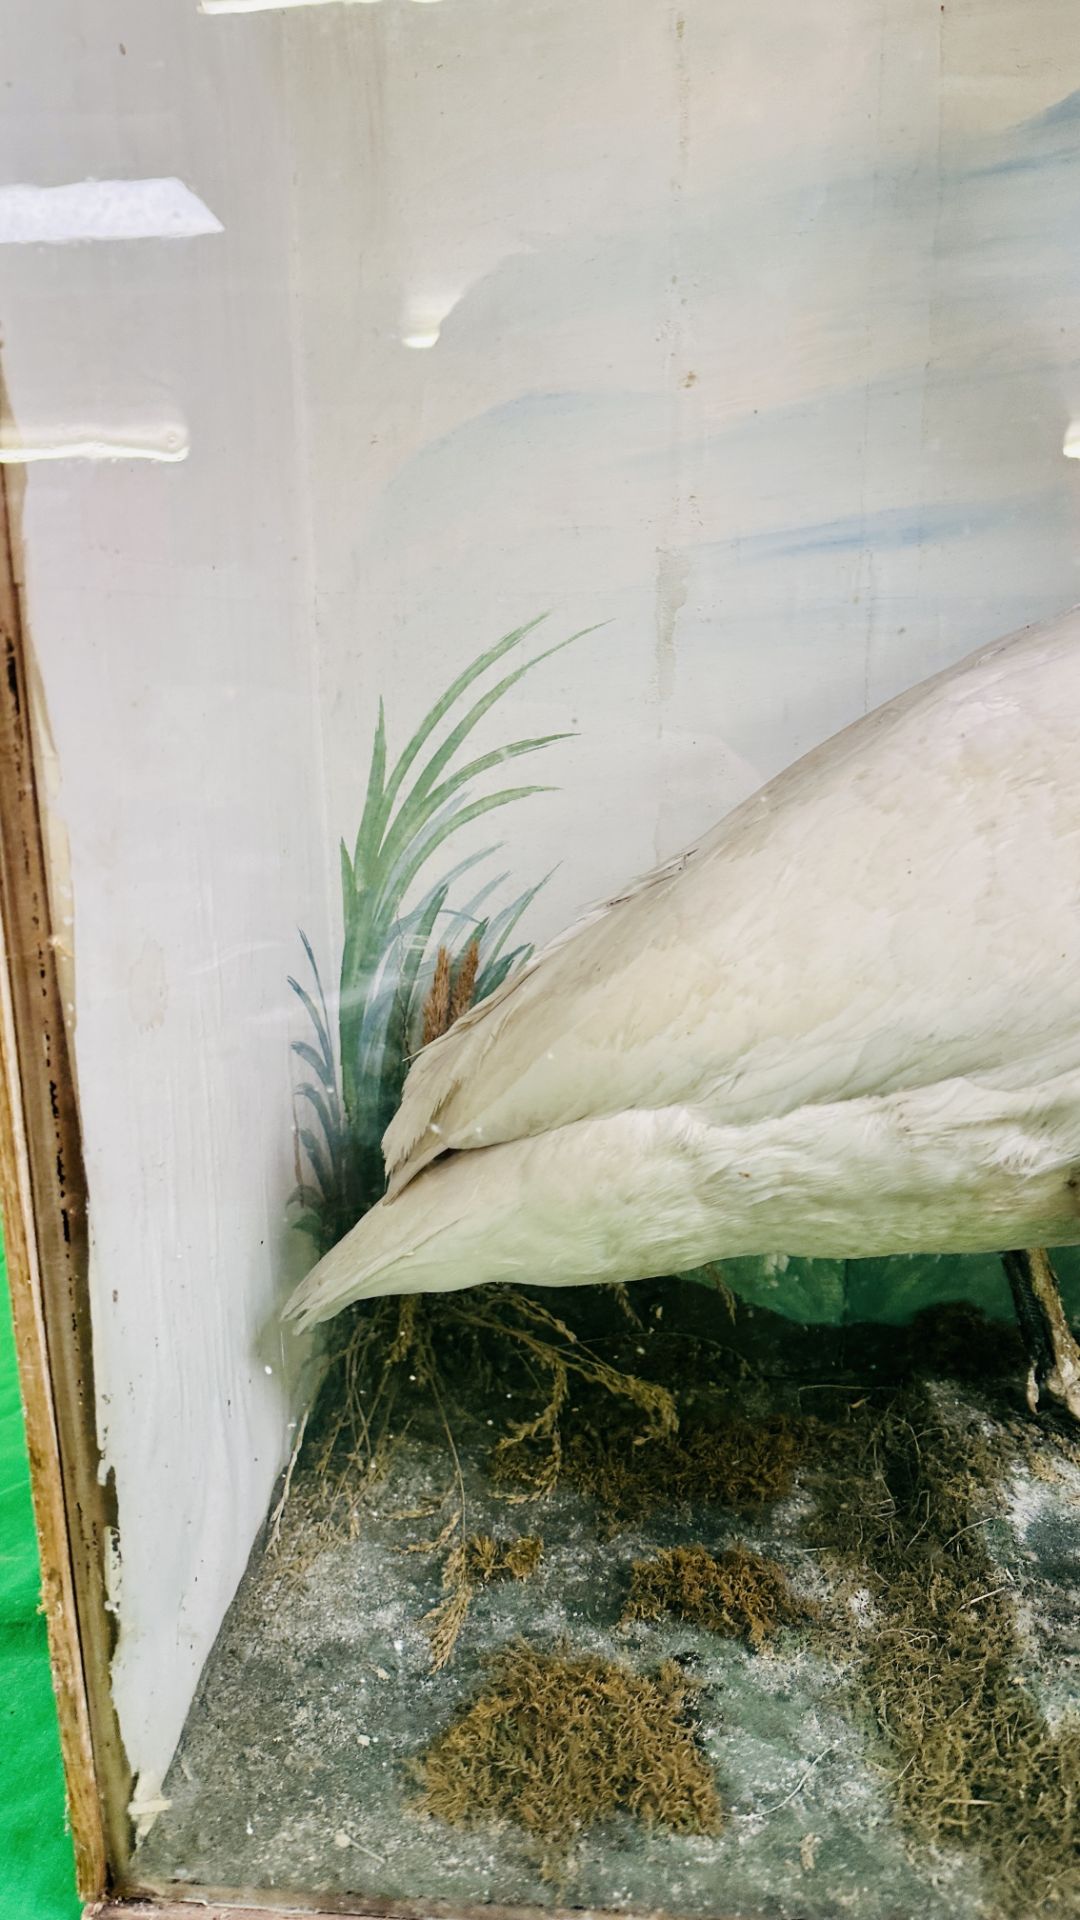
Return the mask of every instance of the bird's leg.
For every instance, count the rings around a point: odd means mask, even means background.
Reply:
[[[1026,1397],[1033,1412],[1037,1406],[1042,1388],[1064,1404],[1073,1417],[1080,1420],[1080,1349],[1071,1332],[1062,1305],[1056,1274],[1044,1249],[1005,1252],[1003,1261],[1013,1298],[1017,1319],[1030,1364]]]

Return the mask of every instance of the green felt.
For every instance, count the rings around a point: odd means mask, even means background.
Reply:
[[[72,1845],[66,1829],[63,1778],[44,1620],[39,1611],[39,1571],[6,1276],[0,1279],[0,1915],[3,1920],[75,1920],[81,1909],[75,1890]]]
[[[1010,1293],[999,1254],[977,1255],[917,1255],[850,1261],[777,1257],[722,1260],[685,1277],[714,1284],[716,1271],[743,1300],[806,1324],[840,1325],[864,1321],[904,1324],[925,1308],[957,1301],[969,1301],[993,1319],[1011,1320],[1013,1312]],[[1052,1255],[1069,1318],[1080,1319],[1080,1248],[1056,1249]]]

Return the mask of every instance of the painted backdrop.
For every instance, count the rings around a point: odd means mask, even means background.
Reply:
[[[887,695],[1002,632],[1075,601],[1080,433],[1080,32],[1073,0],[521,0],[259,7],[256,0],[41,0],[9,8],[2,176],[10,188],[104,185],[73,201],[0,194],[6,458],[33,458],[27,517],[29,614],[56,751],[49,794],[72,918],[64,931],[90,1184],[102,1442],[119,1501],[117,1700],[143,1806],[150,1803],[289,1442],[297,1391],[273,1314],[306,1254],[284,1211],[297,1174],[292,1105],[310,1016],[285,981],[306,964],[298,924],[331,974],[342,943],[340,840],[355,848],[381,695],[392,755],[479,651],[549,607],[554,637],[606,623],[539,667],[478,723],[469,752],[561,733],[523,779],[551,785],[501,814],[493,911],[556,868],[519,925],[521,939],[544,938],[594,897],[678,847],[778,768]],[[493,820],[475,817],[455,841],[455,858],[485,846]]]

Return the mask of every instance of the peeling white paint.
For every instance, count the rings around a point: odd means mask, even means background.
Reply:
[[[161,1793],[162,1782],[157,1776],[149,1772],[145,1772],[138,1777],[134,1793],[128,1805],[128,1813],[135,1826],[136,1838],[141,1841],[148,1834],[158,1817],[169,1810],[172,1802]]]
[[[22,184],[0,185],[0,245],[48,245],[126,240],[186,239],[224,232],[222,224],[192,189],[177,178],[88,180],[57,186]]]

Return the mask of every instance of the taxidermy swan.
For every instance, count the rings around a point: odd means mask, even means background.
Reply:
[[[307,1327],[362,1297],[514,1281],[548,1285],[631,1280],[769,1250],[833,1257],[1018,1248],[1005,1262],[1033,1364],[1032,1400],[1043,1383],[1080,1418],[1080,1362],[1043,1248],[1080,1241],[1080,609],[979,652],[852,725],[765,786],[684,854],[628,889],[543,952],[417,1057],[384,1142],[389,1192],[307,1276],[286,1311]]]

